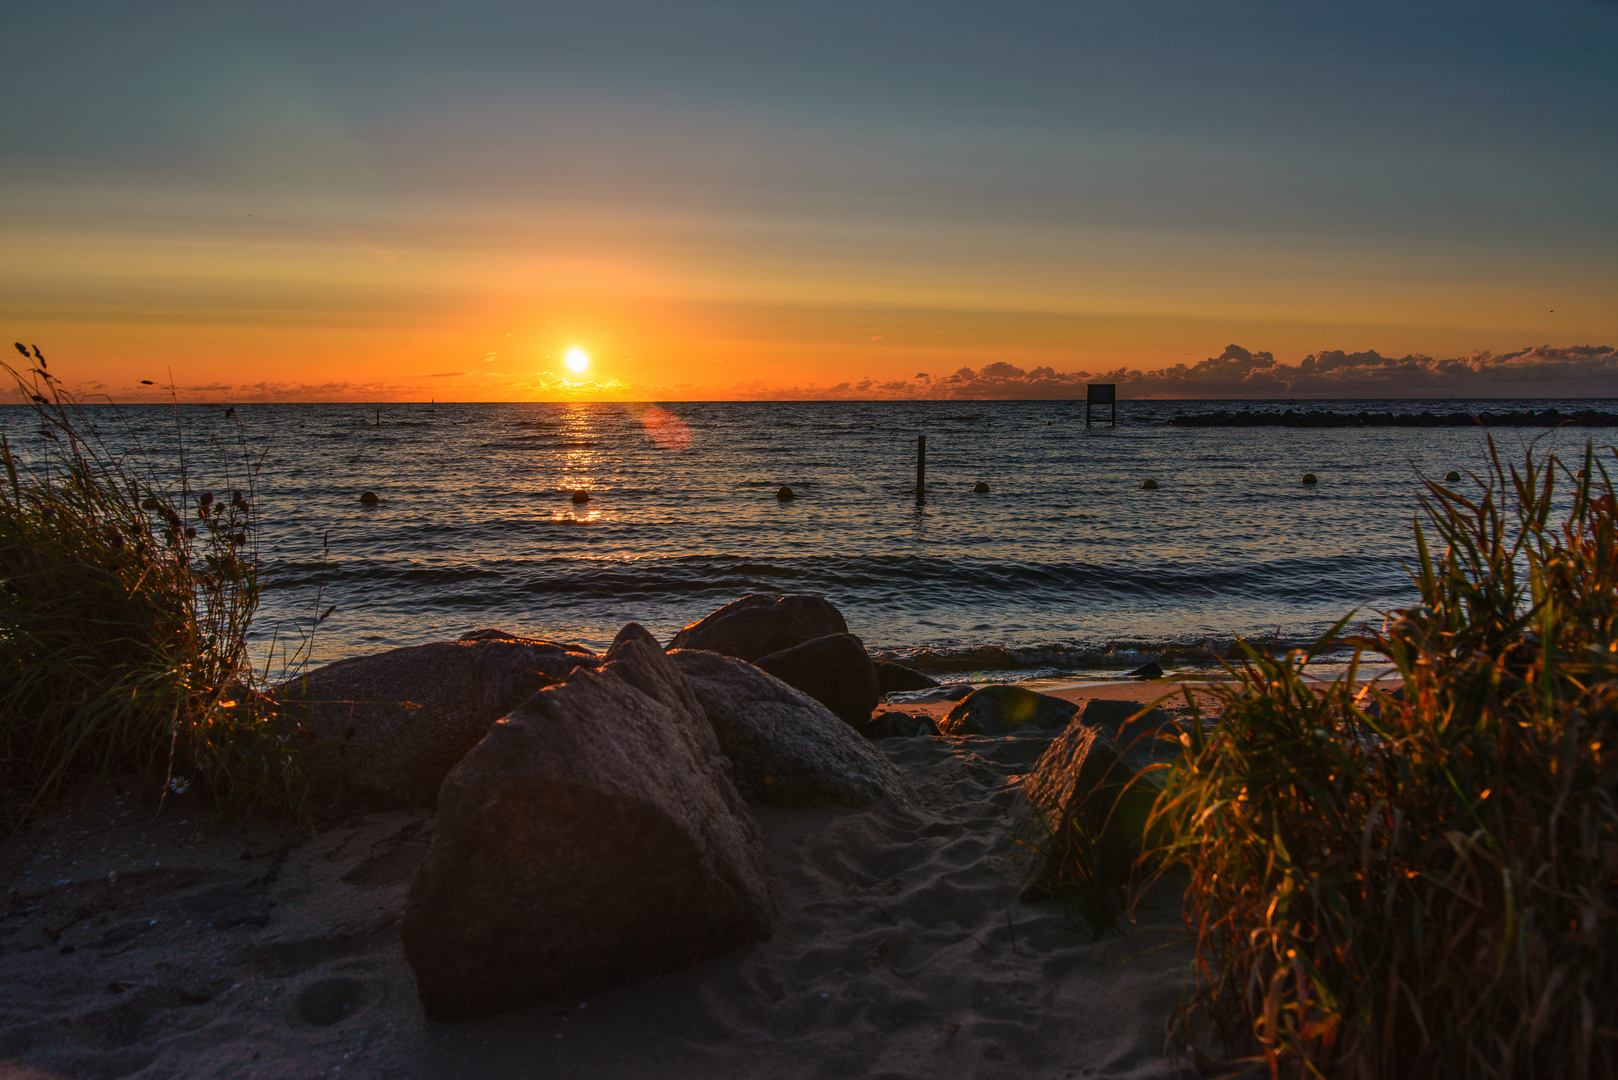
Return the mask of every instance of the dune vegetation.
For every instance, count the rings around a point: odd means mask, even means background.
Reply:
[[[1618,1075],[1618,760],[1613,743],[1618,705],[1618,510],[1607,456],[1587,447],[1578,466],[1532,453],[1508,468],[1491,443],[1491,468],[1461,484],[1429,483],[1415,530],[1418,602],[1355,639],[1357,665],[1326,685],[1305,675],[1304,663],[1336,641],[1347,619],[1306,654],[1272,656],[1253,648],[1220,688],[1217,720],[1189,726],[1184,755],[1163,773],[1150,829],[1157,866],[1189,874],[1183,914],[1196,948],[1196,986],[1175,1022],[1192,1046],[1223,1047],[1224,1071],[1291,1077],[1597,1077]],[[1357,682],[1359,659],[1390,660],[1403,690],[1386,693]]]
[[[72,785],[91,777],[134,776],[163,795],[195,789],[217,807],[236,810],[293,808],[301,799],[295,749],[273,724],[245,639],[264,587],[255,540],[259,519],[254,500],[257,465],[243,438],[210,459],[218,489],[198,490],[178,425],[174,454],[141,447],[114,451],[78,402],[59,389],[43,356],[20,347],[28,366],[3,365],[26,404],[26,430],[0,439],[5,476],[0,488],[0,835],[9,834]]]

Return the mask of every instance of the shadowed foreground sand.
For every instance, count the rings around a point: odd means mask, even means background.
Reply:
[[[465,1023],[424,1020],[398,939],[398,919],[433,822],[422,813],[372,814],[302,839],[262,826],[199,830],[196,810],[178,804],[155,821],[110,802],[19,837],[0,864],[8,905],[0,922],[0,1077],[298,1077],[329,1076],[525,1078],[704,1077],[1152,1077],[1179,1074],[1164,1054],[1164,1022],[1184,987],[1191,956],[1178,931],[1178,895],[1167,888],[1127,936],[1094,940],[1049,903],[1022,904],[1009,868],[1011,781],[1035,760],[1049,738],[918,738],[877,743],[917,788],[925,808],[918,814],[885,809],[758,810],[772,856],[780,915],[774,939],[684,971],[592,996]]]

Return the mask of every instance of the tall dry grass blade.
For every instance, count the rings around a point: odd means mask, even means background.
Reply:
[[[190,489],[190,462],[184,455],[167,470],[140,447],[114,452],[76,400],[62,390],[41,364],[23,372],[3,363],[39,428],[38,444],[27,448],[0,438],[7,483],[0,490],[0,833],[9,833],[78,778],[122,772],[161,779],[166,791],[198,786],[216,805],[235,809],[295,807],[302,797],[294,749],[277,732],[248,655],[246,637],[264,586],[256,549],[256,472],[245,455],[222,461],[220,495]]]
[[[1415,528],[1417,605],[1389,613],[1381,630],[1360,635],[1350,672],[1324,686],[1305,685],[1301,657],[1277,658],[1251,648],[1219,689],[1219,720],[1205,733],[1194,723],[1185,758],[1171,768],[1152,821],[1167,837],[1157,857],[1189,871],[1185,924],[1197,945],[1197,990],[1177,1019],[1183,1035],[1207,1030],[1225,1043],[1229,1061],[1287,1077],[1600,1077],[1618,1074],[1618,1026],[1594,1019],[1618,1014],[1618,763],[1611,749],[1618,706],[1618,503],[1606,461],[1588,446],[1570,495],[1558,484],[1572,470],[1531,450],[1508,469],[1491,441],[1488,467],[1468,494],[1429,481]],[[1399,694],[1354,687],[1360,651],[1388,659],[1404,683]]]

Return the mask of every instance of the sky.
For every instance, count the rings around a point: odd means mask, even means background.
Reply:
[[[0,101],[0,333],[40,348],[70,387],[127,401],[158,393],[205,400],[519,400],[1082,396],[1086,380],[1113,380],[1130,397],[1618,396],[1618,2],[1432,3],[889,0],[492,2],[8,2]],[[591,361],[581,373],[562,362],[576,348]]]

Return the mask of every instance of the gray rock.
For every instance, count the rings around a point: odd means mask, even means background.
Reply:
[[[880,693],[884,695],[890,693],[923,690],[939,686],[937,680],[911,668],[893,662],[879,661],[875,665]]]
[[[1061,730],[1078,713],[1078,706],[1069,701],[1014,686],[996,685],[981,688],[966,696],[945,718],[939,727],[943,734],[953,736],[975,735],[998,736],[1023,732],[1030,729]]]
[[[1029,889],[1028,898],[1048,892],[1077,870],[1091,881],[1102,880],[1122,884],[1144,847],[1146,822],[1153,802],[1163,786],[1163,771],[1148,769],[1152,762],[1146,754],[1122,746],[1111,732],[1080,722],[1067,725],[1021,780],[1021,798],[1014,812],[1018,868]]]
[[[341,793],[355,794],[373,804],[393,808],[434,805],[442,778],[486,735],[490,725],[541,688],[567,677],[576,667],[596,667],[602,659],[580,647],[481,630],[477,639],[409,647],[338,661],[285,684],[276,691],[282,723],[297,726],[299,749],[307,777],[324,800]],[[481,636],[503,634],[497,640]]]
[[[1093,699],[1085,706],[1080,722],[1107,731],[1120,745],[1143,753],[1155,760],[1167,760],[1177,755],[1180,749],[1177,739],[1184,726],[1157,707],[1146,711],[1140,703],[1125,700]],[[1176,740],[1173,744],[1163,743],[1158,734],[1168,735]]]
[[[858,725],[869,719],[880,698],[875,668],[858,637],[844,633],[824,636],[762,657],[753,662],[756,666],[814,698],[848,723]]]
[[[669,649],[696,649],[716,652],[752,662],[763,656],[827,635],[848,633],[848,626],[837,609],[823,597],[810,594],[785,595],[751,594],[721,608],[677,632],[669,644]]]
[[[1160,665],[1153,661],[1145,664],[1127,673],[1126,677],[1144,679],[1142,680],[1158,679],[1164,677],[1164,672]]]
[[[668,655],[687,677],[732,767],[735,785],[746,801],[778,807],[804,807],[835,804],[859,807],[881,797],[903,806],[915,802],[914,791],[883,754],[871,747],[860,734],[807,695],[747,662],[706,651],[676,650]]]
[[[469,1018],[580,995],[679,968],[769,936],[772,922],[761,833],[732,783],[718,740],[680,669],[642,628],[631,623],[620,632],[600,670],[579,669],[564,683],[534,695],[494,727],[444,780],[431,847],[412,884],[402,926],[403,945],[429,1018]]]
[[[900,737],[914,737],[918,735],[934,735],[938,733],[937,725],[928,717],[922,714],[910,714],[894,711],[877,713],[858,729],[865,738],[872,740]]]

